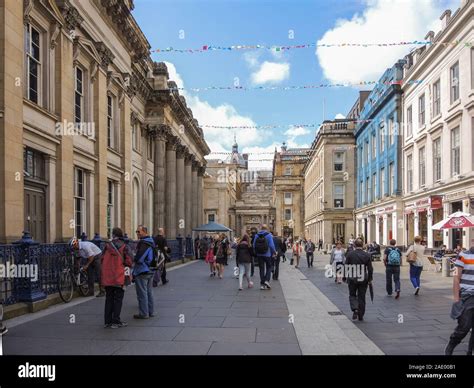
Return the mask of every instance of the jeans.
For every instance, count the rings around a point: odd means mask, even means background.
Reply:
[[[400,290],[400,266],[396,265],[387,265],[386,268],[386,290],[388,295],[392,295],[392,278],[393,276],[393,281],[395,284],[395,292],[401,291]]]
[[[422,266],[416,266],[412,264],[410,264],[410,279],[412,283],[414,288],[419,288],[421,284],[420,282],[420,278],[423,268]]]
[[[277,255],[274,259],[274,267],[273,278],[274,280],[278,280],[279,273],[280,255]]]
[[[167,282],[166,275],[166,259],[165,262],[163,264],[163,268],[161,272],[161,278],[162,284],[165,284]]]
[[[87,269],[89,295],[94,295],[94,290],[95,280],[98,279],[99,287],[100,287],[100,291],[104,291],[103,290],[101,286],[101,260],[100,256],[96,256]]]
[[[265,282],[269,282],[271,277],[271,273],[272,267],[273,257],[258,256],[259,267],[260,275],[261,285],[265,285]]]
[[[313,265],[314,256],[313,252],[308,252],[306,253],[307,263],[308,267],[312,267]]]
[[[122,306],[123,299],[124,295],[124,291],[121,287],[107,286],[105,288],[106,296],[105,305],[104,320],[105,324],[119,324],[121,321],[120,317]]]
[[[250,262],[248,263],[241,263],[238,265],[239,269],[239,288],[242,288],[243,278],[245,273],[245,275],[246,279],[249,285],[250,283],[250,276],[251,264]]]
[[[368,283],[367,281],[362,282],[358,282],[351,279],[348,280],[349,296],[350,306],[352,311],[358,310],[358,314],[359,318],[363,318],[365,311],[366,302],[365,299]]]
[[[143,316],[148,317],[154,314],[154,304],[152,290],[152,283],[153,273],[147,273],[145,274],[141,274],[135,277],[135,284],[139,308],[139,315]]]

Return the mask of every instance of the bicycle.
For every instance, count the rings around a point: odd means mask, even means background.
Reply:
[[[78,268],[74,265],[67,265],[63,268],[59,275],[58,280],[58,286],[59,294],[63,302],[67,303],[71,301],[74,293],[75,288],[78,288],[81,295],[83,296],[87,296],[89,291],[88,278],[87,272],[83,270],[83,266]],[[74,255],[73,258],[74,261]]]

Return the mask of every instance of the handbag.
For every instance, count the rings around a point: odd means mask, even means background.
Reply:
[[[415,263],[417,260],[417,253],[415,251],[411,251],[407,256],[407,257],[406,261],[411,264]]]

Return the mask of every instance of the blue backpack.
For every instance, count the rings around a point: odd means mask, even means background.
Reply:
[[[401,254],[398,248],[391,248],[389,253],[388,256],[388,264],[391,265],[400,265],[401,263]]]

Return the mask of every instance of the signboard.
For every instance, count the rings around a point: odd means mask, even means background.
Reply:
[[[441,209],[443,206],[442,196],[431,196],[430,200],[431,206],[430,206],[432,210],[439,209]]]

